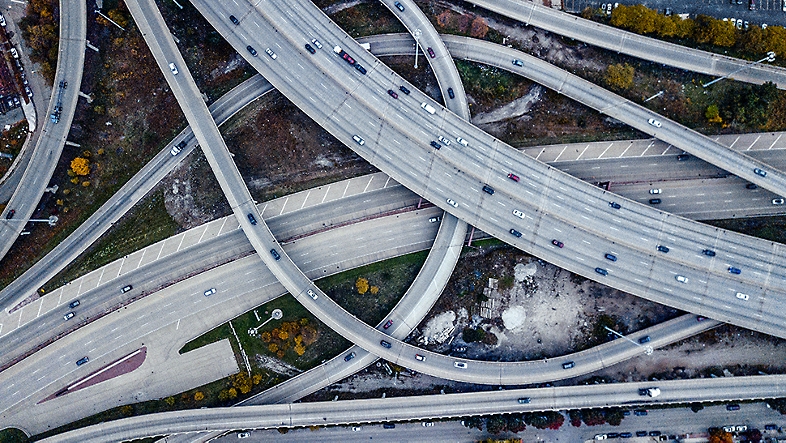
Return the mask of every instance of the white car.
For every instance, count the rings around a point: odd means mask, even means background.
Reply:
[[[783,205],[785,201],[783,198],[775,198],[777,199],[773,199],[772,202],[773,205]]]
[[[366,143],[365,142],[362,138],[357,135],[353,135],[353,139],[358,145],[362,146]]]
[[[594,436],[594,440],[605,440],[607,439],[607,435],[605,434],[597,434]]]
[[[514,209],[512,212],[514,215],[518,217],[523,219],[525,217],[522,211],[521,211]]]
[[[311,42],[319,49],[323,49],[321,48],[323,47],[320,41],[315,38],[314,40],[313,38]]]
[[[457,142],[466,147],[467,145],[468,147],[468,142],[464,139],[461,137],[457,137],[456,140]]]
[[[661,194],[662,190],[660,189],[650,189],[649,193],[653,195],[657,194]]]
[[[277,59],[277,55],[269,48],[266,48],[265,52],[274,60]]]
[[[433,427],[434,425],[434,423],[432,422],[423,422],[421,423],[423,427]]]
[[[0,15],[0,26],[5,27],[6,27],[7,24],[5,19],[3,15],[1,13]]]
[[[357,426],[351,427],[352,431],[356,432],[361,430],[361,427]]]
[[[684,276],[680,275],[676,275],[676,280],[681,283],[687,283],[688,281],[688,279]]]
[[[244,439],[250,437],[250,434],[247,432],[240,432],[242,433],[238,433],[237,436],[238,439]]]
[[[662,126],[661,122],[653,118],[652,118],[648,120],[648,123],[653,126],[659,128]]]
[[[444,143],[445,146],[449,146],[451,142],[450,141],[450,140],[440,135],[438,138],[440,142]]]
[[[742,293],[738,292],[737,294],[736,292],[736,297],[739,299],[747,301],[748,299],[749,301],[749,295],[747,294]]]
[[[742,29],[743,21],[742,19],[737,19],[736,22],[736,27],[739,31],[740,30]]]
[[[446,202],[450,205],[456,208],[458,207],[458,203],[455,201],[451,199],[447,199]]]
[[[169,67],[171,72],[175,75],[176,75],[179,73],[178,69],[174,63],[169,63]]]
[[[216,293],[216,288],[210,288],[204,292],[204,296],[206,296],[207,297]]]
[[[454,367],[458,368],[465,369],[467,368],[467,364],[464,362],[454,362]]]
[[[309,289],[308,288],[307,293],[313,300],[317,300],[318,298],[318,296],[313,290]]]

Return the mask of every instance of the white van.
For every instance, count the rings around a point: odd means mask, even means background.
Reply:
[[[427,112],[433,115],[435,112],[436,111],[434,107],[425,102],[421,103],[421,108],[422,108]]]

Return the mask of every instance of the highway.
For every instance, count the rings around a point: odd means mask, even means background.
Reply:
[[[127,418],[85,427],[41,440],[47,443],[125,441],[154,435],[235,429],[255,429],[317,425],[336,425],[447,418],[484,414],[497,414],[532,411],[575,409],[674,403],[774,398],[786,395],[786,376],[733,377],[657,382],[662,392],[657,401],[638,395],[637,389],[651,386],[653,382],[607,384],[422,396],[258,406],[249,406],[241,408],[217,408],[167,412]],[[531,397],[531,403],[523,405],[516,401],[522,397]]]
[[[570,196],[570,201],[564,197],[568,205],[577,200],[576,196],[590,194],[589,199],[585,198],[584,200],[590,202],[590,206],[601,209],[601,214],[605,213],[604,217],[598,217],[596,212],[581,204],[577,205],[578,213],[580,214],[586,211],[592,211],[596,218],[589,221],[594,224],[594,228],[608,240],[609,226],[614,230],[615,224],[623,223],[622,219],[610,219],[609,214],[623,214],[626,218],[625,223],[631,223],[626,228],[638,232],[645,229],[647,234],[646,241],[654,243],[644,243],[639,239],[640,235],[633,234],[632,236],[624,237],[617,240],[624,240],[625,246],[639,249],[637,253],[638,257],[634,256],[631,263],[637,263],[641,261],[645,263],[645,267],[633,266],[629,266],[625,273],[620,273],[613,270],[606,279],[601,279],[605,282],[609,282],[613,286],[620,287],[624,290],[628,290],[636,294],[645,296],[647,298],[696,312],[708,314],[714,318],[718,318],[717,314],[724,320],[729,317],[734,321],[739,314],[740,306],[734,302],[735,308],[725,302],[729,290],[725,289],[721,291],[714,288],[709,291],[704,282],[705,274],[710,275],[714,274],[715,284],[726,286],[730,280],[726,269],[723,264],[715,262],[717,260],[709,260],[697,261],[696,257],[700,258],[701,249],[693,253],[695,241],[687,237],[693,237],[704,230],[706,237],[700,240],[699,245],[706,241],[708,246],[716,247],[716,240],[720,234],[731,243],[740,243],[744,241],[764,246],[768,253],[766,257],[772,259],[778,260],[778,254],[772,254],[772,248],[778,248],[768,243],[730,234],[710,228],[700,226],[677,217],[671,216],[656,212],[649,208],[642,208],[627,201],[621,200],[622,204],[631,211],[630,213],[626,210],[620,211],[614,210],[610,210],[608,204],[609,201],[603,192],[594,188],[585,189],[590,186],[580,186],[570,180],[566,180],[552,169],[543,170],[540,166],[527,164],[526,167],[520,162],[518,167],[514,163],[510,162],[514,167],[514,171],[519,172],[526,168],[534,172],[530,175],[537,177],[537,181],[543,183],[547,183],[554,179],[562,185],[566,185],[572,188],[577,192]],[[322,83],[331,79],[335,81],[347,81],[353,83],[348,89],[354,92],[348,97],[343,87],[339,87],[336,91],[329,88],[318,97],[313,96],[303,97],[303,91],[308,91],[307,86],[314,80],[308,80],[299,76],[297,78],[305,83],[296,88],[291,87],[285,80],[296,81],[291,77],[283,78],[281,70],[267,70],[263,71],[265,76],[280,90],[308,113],[317,121],[341,139],[343,138],[349,146],[353,146],[361,155],[371,160],[371,163],[386,162],[384,166],[380,165],[384,171],[392,158],[385,161],[385,156],[378,150],[385,145],[381,142],[386,141],[391,144],[401,143],[395,140],[402,135],[400,134],[393,135],[390,131],[396,128],[389,126],[384,126],[378,127],[377,123],[363,116],[373,115],[369,109],[366,109],[361,116],[354,114],[351,122],[343,122],[343,126],[340,124],[334,124],[334,120],[343,113],[338,110],[331,111],[331,117],[327,119],[317,112],[320,110],[312,103],[317,100],[321,100],[322,103],[330,103],[342,109],[347,109],[356,106],[363,106],[363,102],[357,101],[357,97],[362,97],[366,95],[373,97],[373,101],[380,104],[389,102],[383,102],[375,97],[384,97],[384,91],[389,88],[390,82],[389,78],[391,74],[386,71],[382,72],[382,68],[380,64],[375,64],[376,68],[372,68],[368,76],[369,79],[374,79],[377,69],[382,74],[384,86],[380,85],[374,85],[374,93],[368,94],[360,94],[361,89],[371,87],[369,82],[357,82],[356,77],[352,76],[347,76],[342,74],[346,68],[344,62],[325,52],[320,52],[313,56],[302,53],[299,50],[282,52],[286,46],[282,46],[281,38],[282,32],[268,34],[255,32],[261,39],[264,35],[273,40],[266,40],[267,44],[275,44],[278,51],[278,62],[284,63],[289,66],[302,66],[311,63],[326,63],[332,67],[325,66],[319,70],[321,71],[320,78]],[[519,157],[509,156],[509,153],[505,151],[498,142],[491,140],[492,143],[478,143],[478,139],[473,132],[472,138],[464,137],[470,140],[469,149],[463,148],[461,150],[445,147],[437,158],[441,161],[431,161],[429,176],[434,177],[441,177],[444,170],[449,177],[459,180],[453,183],[440,181],[439,184],[430,183],[426,185],[426,190],[423,184],[414,184],[412,174],[418,175],[413,171],[422,169],[422,167],[414,166],[409,166],[409,169],[405,170],[407,174],[399,173],[394,174],[394,177],[400,178],[406,185],[425,196],[436,203],[442,205],[444,209],[448,209],[463,219],[479,226],[483,229],[492,232],[499,237],[510,241],[511,237],[507,232],[510,228],[510,222],[505,222],[502,224],[498,222],[493,226],[486,222],[487,216],[482,217],[476,212],[478,203],[485,199],[482,197],[478,197],[480,189],[477,184],[467,187],[466,178],[472,174],[471,180],[476,184],[477,176],[488,177],[500,177],[492,182],[497,189],[501,189],[497,185],[504,187],[512,187],[512,182],[508,180],[493,170],[510,170],[510,167],[499,167],[500,163],[511,160],[522,162]],[[684,267],[690,267],[690,262],[694,262],[693,267],[700,266],[701,268],[709,268],[711,263],[717,263],[714,270],[710,273],[705,269],[698,270],[702,275],[692,273],[689,280],[694,279],[698,280],[699,284],[691,288],[690,285],[680,286],[681,284],[675,281],[673,271],[669,271],[667,266],[665,270],[662,263],[658,263],[662,260],[655,261],[655,242],[651,239],[658,239],[661,234],[656,230],[641,227],[651,224],[645,221],[652,218],[653,217],[659,220],[661,232],[665,235],[664,240],[671,242],[677,243],[682,251],[680,255],[686,258],[679,260],[679,266]],[[314,303],[304,300],[303,304],[313,312],[343,335],[367,349],[372,348],[385,335],[371,335],[375,334],[371,328],[364,325],[357,324],[353,318],[340,310],[338,306],[329,306],[330,312],[335,314],[332,318],[327,318],[325,308],[317,309]],[[563,254],[554,254],[554,248],[550,244],[550,239],[542,243],[536,242],[528,242],[526,249],[544,258],[568,269],[586,276],[595,276],[594,269],[597,265],[587,268],[581,263],[589,259],[599,264],[602,264],[603,249],[597,251],[597,246],[593,246],[594,252],[584,255],[579,252],[579,258],[572,258],[568,261],[559,257]],[[288,17],[297,14],[298,18],[298,29],[306,33],[309,40],[313,35],[322,36],[327,32],[323,28],[323,26],[328,26],[332,32],[343,35],[338,29],[331,25],[319,24],[320,31],[310,30],[304,27],[306,22],[311,18],[308,12],[309,6],[303,4],[300,8],[289,5],[285,8],[281,9],[279,14],[279,9],[273,8],[265,8],[264,12],[265,16],[282,27],[286,27],[290,20]],[[203,14],[207,16],[225,37],[234,45],[242,48],[245,43],[239,39],[240,34],[236,34],[235,28],[223,19],[226,14],[236,12],[245,17],[245,21],[251,26],[255,24],[264,30],[262,17],[252,20],[249,14],[255,14],[259,11],[250,11],[248,13],[241,13],[230,8],[229,12],[216,13],[208,9],[216,5],[208,5],[198,4],[197,6]],[[456,379],[469,381],[484,382],[488,383],[496,379],[496,375],[490,377],[488,371],[492,369],[488,367],[485,371],[479,368],[473,369],[473,367],[484,366],[476,362],[472,362],[467,369],[459,371],[453,369],[452,361],[446,361],[442,360],[440,364],[442,365],[440,373],[435,375]],[[409,348],[398,343],[394,343],[393,352],[382,349],[373,351],[382,357],[395,362],[398,357],[402,364],[420,371],[428,371],[428,368],[420,368],[414,365],[418,363],[413,363],[405,360],[414,360],[411,356],[415,353],[414,349]],[[373,148],[369,148],[370,144],[367,140],[365,146],[356,146],[353,141],[347,140],[349,136],[346,131],[346,128],[357,127],[359,125],[364,127],[368,125],[378,128],[370,132],[375,132],[380,135],[377,137]],[[577,232],[572,225],[562,220],[553,220],[549,217],[548,223],[544,222],[545,218],[541,219],[544,215],[538,212],[533,212],[537,219],[530,213],[526,214],[534,219],[534,226],[548,226],[550,232],[545,235],[541,234],[537,236],[544,240],[554,238],[552,232],[556,230],[560,231],[566,229],[573,230],[572,232]],[[737,323],[743,323],[754,329],[772,331],[777,335],[783,332],[778,327],[772,324],[767,324],[771,321],[781,321],[769,319],[762,321],[758,317],[762,311],[768,315],[773,311],[765,309],[758,309],[750,315],[750,320],[743,322],[737,320]],[[470,193],[464,192],[468,198],[473,199],[468,202],[466,200],[460,201],[459,208],[456,209],[443,203],[445,194],[441,189],[442,185],[450,189],[475,189]],[[494,160],[489,162],[490,166],[482,166],[469,155],[461,155],[465,152],[474,153],[479,150],[478,145],[494,145],[497,149],[493,155]],[[446,130],[450,133],[466,134],[474,130],[470,127],[464,131],[465,125],[455,121],[450,114],[441,112],[440,116],[442,131]],[[559,210],[561,214],[565,214],[566,212],[561,204],[554,204],[557,208],[547,208],[552,206],[545,203],[553,200],[553,195],[549,195],[534,198],[535,201],[525,201],[520,197],[515,201],[523,206],[526,205],[535,206],[535,210],[546,208],[550,211]],[[682,289],[686,286],[704,296],[706,292],[715,297],[721,296],[724,302],[720,303],[706,301],[698,303],[691,296],[694,294],[689,293],[678,299],[672,295],[675,289]],[[431,128],[431,132],[434,130],[427,113],[422,112],[417,105],[410,100],[398,100],[405,107],[413,106],[414,110],[406,115],[410,120],[427,121],[421,127]],[[411,154],[404,155],[400,150],[392,149],[389,153],[395,153],[401,165],[405,165],[418,160]],[[456,158],[460,156],[466,166],[462,168],[460,174],[456,174],[456,167],[444,165],[442,160],[460,161]],[[512,383],[516,375],[507,374],[500,376],[500,384]],[[384,105],[387,113],[394,121],[397,116],[395,111],[396,107],[392,108],[388,105]],[[496,209],[499,207],[493,203],[490,203],[486,206],[494,208],[504,214],[509,214],[510,209]],[[302,41],[298,37],[298,43],[283,43],[289,47],[299,48]],[[669,262],[674,261],[677,254],[671,254],[667,255],[660,253],[661,258],[672,258]],[[635,210],[638,216],[643,216],[642,220],[633,220],[637,217],[627,218]],[[355,50],[355,57],[370,57],[359,50]],[[522,226],[522,231],[528,232],[534,230],[531,226]],[[342,47],[349,45],[348,41],[346,37],[342,37]],[[621,246],[619,241],[615,240],[614,253]],[[757,309],[761,306],[761,300],[754,297]],[[513,199],[513,192],[505,192],[507,199]],[[321,14],[314,14],[313,19],[317,21],[321,20]],[[263,65],[255,62],[252,57],[252,64],[259,69]],[[301,61],[289,60],[293,57],[303,57]],[[428,146],[425,142],[421,141],[415,145]],[[618,280],[626,280],[625,285],[619,285]],[[753,289],[745,288],[736,290],[741,290],[753,292]],[[390,168],[401,170],[401,166],[391,166]],[[521,245],[520,241],[516,240],[510,243]],[[652,269],[655,264],[661,265],[659,268]],[[448,173],[445,169],[439,170],[444,167],[453,172]],[[529,173],[522,173],[523,176],[530,177]],[[546,192],[553,192],[554,188],[553,186]],[[454,126],[463,128],[461,131],[455,129]],[[565,376],[570,376],[570,371],[566,371]],[[364,62],[365,66],[373,66],[371,64]],[[364,129],[362,133],[367,133],[369,129]],[[753,261],[759,263],[757,256]],[[539,174],[534,174],[535,169],[539,171]],[[414,134],[410,132],[405,138]],[[531,186],[537,186],[532,183],[527,182]],[[236,32],[242,32],[243,21],[241,24],[241,31]],[[661,277],[664,273],[668,278]],[[286,54],[287,60],[282,59]],[[682,239],[678,240],[678,236],[682,236]],[[642,287],[646,287],[646,290],[641,290]],[[423,179],[418,177],[415,181]],[[699,301],[704,300],[700,296]],[[737,238],[734,242],[730,240]],[[427,133],[422,134],[428,137]],[[336,93],[336,97],[331,96]],[[299,100],[301,96],[304,100]],[[448,129],[449,124],[452,129]],[[445,154],[446,150],[450,154]],[[664,228],[668,232],[663,232]],[[772,283],[772,279],[767,282]],[[687,259],[688,254],[691,258]],[[485,136],[487,140],[490,137]],[[427,154],[431,157],[433,154]],[[600,257],[600,261],[599,259],[593,257]],[[657,279],[657,285],[654,283]],[[760,289],[758,294],[762,293]],[[508,375],[512,378],[506,378]],[[554,260],[550,259],[555,256]],[[348,103],[352,100],[352,104]],[[495,220],[499,220],[493,216]],[[686,234],[690,231],[690,235]],[[390,114],[392,109],[393,114]]]
[[[656,63],[715,76],[722,76],[730,74],[745,66],[750,66],[751,62],[670,43],[625,31],[533,3],[511,0],[468,0],[468,2],[509,18],[561,35],[596,46]],[[786,69],[766,64],[758,64],[734,75],[735,80],[759,84],[769,81],[773,82],[781,89],[786,89]],[[781,58],[786,54],[777,54]]]
[[[49,186],[52,175],[62,153],[65,142],[69,132],[78,98],[79,87],[81,83],[85,54],[87,18],[86,3],[78,1],[64,1],[61,6],[71,12],[62,15],[59,27],[59,53],[55,76],[55,86],[46,112],[39,115],[37,126],[41,128],[41,132],[26,168],[0,219],[0,260],[4,257],[15,241],[27,222],[35,212],[45,189]],[[58,106],[62,108],[59,122],[55,124],[50,119],[50,115]],[[58,92],[58,84],[61,80],[69,82],[70,87]],[[10,210],[16,211],[13,219],[7,221],[7,215]]]

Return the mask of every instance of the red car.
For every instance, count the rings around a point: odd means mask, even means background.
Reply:
[[[560,247],[558,248],[563,248],[564,246],[563,242],[561,242],[555,239],[553,239],[551,243],[555,246]]]
[[[383,329],[388,329],[393,324],[393,320],[390,320],[390,319],[383,325]]]
[[[506,176],[509,178],[514,181],[519,182],[520,178],[520,177],[512,173],[510,173]]]
[[[389,89],[387,92],[392,98],[397,99],[398,99],[398,94],[392,90]]]
[[[436,57],[435,53],[431,47],[429,47],[428,46],[427,51],[431,58],[435,58]]]

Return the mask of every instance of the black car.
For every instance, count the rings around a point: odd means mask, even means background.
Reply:
[[[495,194],[494,193],[494,189],[487,185],[484,185],[482,189],[483,189],[483,191],[491,195]]]
[[[347,362],[351,360],[356,356],[355,352],[352,352],[348,354],[343,359]]]
[[[520,238],[522,235],[522,233],[514,229],[510,229],[510,233],[518,238]]]
[[[356,71],[357,69],[361,74],[366,75],[367,71],[366,70],[363,66],[359,64],[355,64]]]
[[[448,94],[450,99],[454,99],[455,97],[455,96],[454,92],[452,88],[448,88]]]
[[[730,404],[726,406],[726,409],[729,411],[736,411],[740,409],[740,406],[737,404]]]
[[[399,87],[399,90],[403,93],[407,95],[411,94],[410,93],[410,90],[404,86],[403,85]]]
[[[80,305],[80,301],[79,300],[75,300],[70,303],[69,304],[69,308],[73,309],[74,308]]]
[[[575,363],[573,361],[569,361],[562,364],[563,369],[567,370],[575,367]]]
[[[639,339],[639,343],[642,344],[650,342],[651,338],[649,335],[648,335]]]
[[[630,432],[622,432],[624,433],[620,433],[619,436],[621,438],[628,438],[632,437],[632,433]]]
[[[6,219],[11,219],[13,218],[15,214],[15,210],[12,209],[8,211],[6,215]]]
[[[386,91],[392,98],[397,99],[398,99],[398,94],[394,91],[390,89]]]
[[[649,436],[653,436],[656,437],[661,435],[661,432],[656,430],[655,431],[651,431],[649,432]]]
[[[273,256],[275,260],[279,261],[281,257],[280,254],[275,250],[277,249],[271,249],[270,252],[272,256]]]
[[[248,45],[247,48],[247,49],[251,55],[256,56],[257,56],[257,52],[252,46]]]
[[[238,19],[233,15],[230,15],[229,18],[232,23],[236,25],[239,25],[240,23]]]
[[[89,360],[90,359],[86,356],[76,361],[76,365],[79,366],[80,366],[88,362]]]
[[[637,416],[646,416],[648,415],[648,411],[646,410],[634,410],[634,415]],[[638,431],[637,434],[638,436]],[[646,433],[645,434],[646,436]]]
[[[391,423],[385,423],[384,425],[383,423],[383,428],[386,429],[391,429],[395,428],[395,424]]]
[[[621,205],[615,202],[609,202],[609,206],[613,208],[614,209],[620,209],[621,207]]]
[[[705,255],[709,257],[714,257],[716,254],[713,250],[705,249],[701,252]]]
[[[604,276],[606,276],[608,275],[608,271],[605,269],[597,267],[596,269],[595,267],[595,272]]]
[[[737,275],[741,274],[741,270],[739,268],[733,267],[729,267],[728,270],[729,273],[733,274],[737,274]]]
[[[611,261],[613,262],[617,261],[617,257],[615,255],[608,253],[606,253],[605,256],[606,259]]]
[[[309,44],[307,42],[304,46],[307,51],[312,54],[315,54],[316,50]]]
[[[441,145],[435,141],[431,141],[430,144],[430,145],[436,149],[440,149],[441,147]]]
[[[619,433],[608,433],[607,436],[608,439],[612,439],[619,438]]]
[[[637,437],[640,437],[647,436],[647,431],[637,431],[636,434]]]
[[[659,204],[663,201],[659,198],[652,198],[654,199],[649,199],[649,204],[654,204],[652,205]]]
[[[247,216],[249,220],[249,221],[252,225],[256,225],[257,223],[257,222],[253,214],[249,213]]]
[[[388,349],[391,348],[391,343],[388,342],[384,340],[381,340],[380,343],[383,347],[388,348]]]
[[[667,253],[669,252],[669,248],[665,246],[661,245],[659,245],[658,244],[657,249],[659,252]]]

